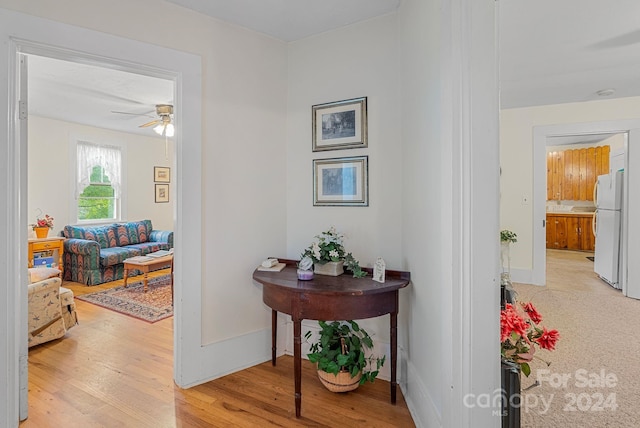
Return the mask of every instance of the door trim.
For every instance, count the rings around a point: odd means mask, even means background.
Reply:
[[[634,129],[640,128],[640,120],[635,119],[621,120],[540,126],[533,127],[533,214],[532,218],[533,234],[533,253],[531,283],[535,285],[544,285],[546,281],[546,235],[543,223],[546,217],[546,155],[547,137],[575,135],[607,134],[628,133]],[[625,189],[628,189],[628,174],[625,174]],[[628,170],[628,155],[625,161],[625,170]],[[627,140],[626,154],[628,152],[629,140]],[[626,227],[622,232],[624,237],[626,234]],[[626,238],[624,244],[626,249]]]

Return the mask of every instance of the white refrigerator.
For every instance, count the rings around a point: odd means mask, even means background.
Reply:
[[[606,282],[615,288],[621,289],[621,285],[619,280],[621,260],[620,252],[622,215],[622,197],[623,171],[618,171],[610,174],[598,176],[594,191],[594,200],[596,207],[594,214],[593,225],[595,237],[595,250],[594,271]]]

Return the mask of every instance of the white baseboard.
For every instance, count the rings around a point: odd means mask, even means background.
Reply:
[[[183,369],[183,381],[179,386],[183,388],[189,388],[209,381],[262,363],[271,359],[271,329],[267,328],[240,336],[207,345],[203,345],[193,358],[193,363]]]
[[[406,361],[407,375],[401,384],[402,392],[416,427],[442,427],[441,415],[438,411],[426,387],[420,378],[413,364],[406,359],[402,352],[402,361]]]
[[[524,284],[534,284],[533,277],[533,271],[530,269],[511,269],[511,278],[512,282]]]

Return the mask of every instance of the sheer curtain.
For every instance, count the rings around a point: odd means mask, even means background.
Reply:
[[[119,147],[99,145],[79,141],[77,144],[77,179],[76,200],[90,183],[90,179],[92,170],[95,166],[101,166],[108,177],[113,188],[115,198],[120,198],[121,180],[121,153]]]

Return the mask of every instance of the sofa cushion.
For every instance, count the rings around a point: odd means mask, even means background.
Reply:
[[[115,224],[117,238],[119,246],[123,246],[141,243],[149,241],[149,234],[152,229],[151,220],[145,220],[141,221]]]
[[[118,244],[118,246],[123,247],[128,245],[132,243],[129,241],[128,230],[126,226],[126,223],[120,223],[114,225],[116,232],[116,237]]]
[[[118,242],[116,238],[116,229],[114,225],[109,225],[105,226],[88,226],[84,227],[80,226],[65,226],[63,234],[67,238],[73,238],[89,240],[97,242],[100,246],[100,248],[109,248],[118,246]]]
[[[99,243],[101,249],[116,247],[118,247],[116,237],[115,227],[111,225],[108,226],[92,227],[85,228],[85,239],[95,241]]]
[[[163,250],[169,250],[170,246],[167,242],[146,242],[145,243],[129,245],[127,248],[135,248],[141,251],[141,255],[145,255],[156,251]]]
[[[141,255],[141,251],[138,249],[131,246],[125,247],[119,247],[100,249],[100,265],[104,267],[112,266],[123,262],[127,258]]]
[[[74,226],[68,225],[64,227],[63,232],[64,236],[67,238],[85,239],[85,233],[86,227]]]

